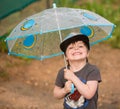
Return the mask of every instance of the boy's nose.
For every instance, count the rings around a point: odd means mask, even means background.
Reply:
[[[74,49],[76,50],[80,47],[77,46],[75,46]]]

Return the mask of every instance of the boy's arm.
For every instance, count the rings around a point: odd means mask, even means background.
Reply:
[[[80,80],[79,79],[79,78],[75,76],[73,80],[73,82],[77,89],[85,98],[90,99],[93,97],[97,89],[98,85],[98,81],[95,80],[91,81],[87,81],[87,83],[85,84]]]
[[[86,98],[89,99],[91,99],[94,95],[97,89],[98,85],[98,81],[97,80],[87,81],[87,82],[85,85],[74,73],[67,69],[65,69],[65,73],[64,77],[68,80],[73,82],[73,83],[76,87],[77,89],[80,93],[82,95]]]

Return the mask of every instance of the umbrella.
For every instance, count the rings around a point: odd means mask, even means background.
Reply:
[[[25,19],[17,25],[6,39],[9,54],[15,55],[18,56],[23,56],[29,58],[33,58],[37,59],[42,60],[46,58],[49,58],[63,54],[64,53],[60,51],[59,46],[59,45],[64,38],[71,32],[75,32],[84,34],[88,36],[90,40],[90,44],[91,46],[98,43],[111,37],[114,29],[115,25],[106,19],[99,15],[95,13],[88,10],[82,9],[78,9],[62,7],[57,8],[55,4],[53,4],[53,8],[47,9],[39,13],[33,15]]]

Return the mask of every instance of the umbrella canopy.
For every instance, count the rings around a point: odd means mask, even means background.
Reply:
[[[107,39],[111,37],[114,28],[114,24],[110,22],[101,16],[93,12],[87,10],[81,9],[68,8],[64,7],[61,7],[57,8],[54,4],[54,8],[48,9],[45,10],[41,12],[31,16],[25,19],[16,26],[11,33],[6,39],[7,44],[8,48],[10,54],[18,56],[24,56],[29,58],[33,58],[41,60],[55,56],[57,56],[63,54],[60,50],[59,46],[62,41],[69,33],[74,32],[80,33],[84,34],[88,36],[90,40],[90,45],[93,45],[97,43]]]

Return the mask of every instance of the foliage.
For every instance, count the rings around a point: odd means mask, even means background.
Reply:
[[[66,6],[67,7],[73,7],[78,0],[54,0],[54,4],[55,2],[58,7],[62,7]]]
[[[5,40],[6,38],[10,32],[7,33],[2,36],[0,36],[0,52],[7,52],[7,48]]]

